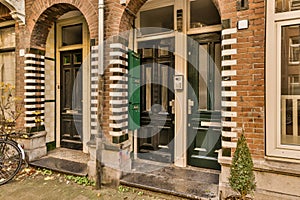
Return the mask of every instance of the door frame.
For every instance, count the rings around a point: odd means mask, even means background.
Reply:
[[[134,41],[129,42],[130,48],[134,47],[134,51],[138,52],[137,51],[138,42],[144,41],[164,38],[169,37],[175,37],[175,75],[183,75],[183,90],[175,90],[175,113],[174,136],[174,165],[180,167],[187,167],[187,153],[188,149],[187,145],[188,129],[188,108],[189,104],[188,97],[188,86],[187,55],[187,40],[190,35],[222,31],[222,24],[200,27],[202,28],[190,28],[189,25],[190,15],[189,17],[190,10],[189,1],[173,0],[164,0],[162,1],[153,1],[146,4],[141,8],[137,14],[136,22],[136,26],[140,28],[140,12],[143,11],[166,6],[174,5],[174,31],[172,31],[161,34],[152,34],[148,36],[138,37],[137,34],[130,34],[135,37],[130,39]],[[182,19],[185,19],[182,24],[182,32],[175,31],[177,28],[178,23],[177,22],[176,11],[183,9],[183,14]]]
[[[90,42],[88,28],[86,21],[82,15],[76,16],[75,17],[71,13],[71,16],[63,18],[57,21],[56,26],[56,71],[56,87],[55,85],[56,94],[56,147],[60,147],[60,139],[61,121],[60,117],[61,109],[61,91],[60,93],[61,78],[60,71],[61,73],[60,64],[60,57],[61,52],[79,49],[82,49],[82,56],[83,60],[82,65],[83,65],[82,76],[83,99],[82,124],[82,128],[83,136],[82,140],[83,144],[83,152],[88,153],[88,148],[87,143],[90,138],[90,107],[91,102],[90,91],[91,91],[90,84],[90,55],[89,57],[90,49]],[[67,46],[62,46],[62,27],[72,25],[78,24],[82,22],[83,34],[82,44],[79,44]]]

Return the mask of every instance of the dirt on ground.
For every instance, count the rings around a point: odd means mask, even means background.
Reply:
[[[1,186],[0,187],[0,199],[11,200],[91,200],[95,199],[100,200],[168,200],[186,200],[185,198],[159,193],[121,185],[115,188],[111,187],[102,186],[100,190],[95,189],[95,183],[85,177],[81,177],[54,172],[50,170],[30,167],[24,169],[11,181]]]

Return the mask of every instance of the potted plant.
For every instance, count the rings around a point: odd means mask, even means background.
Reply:
[[[232,164],[230,170],[229,184],[232,189],[236,192],[240,194],[238,195],[233,195],[226,198],[228,200],[241,199],[239,200],[253,199],[249,197],[245,197],[249,194],[252,194],[256,187],[255,178],[253,171],[253,163],[250,151],[249,150],[246,139],[244,133],[244,128],[243,128],[241,136],[238,140],[236,149],[232,160]]]

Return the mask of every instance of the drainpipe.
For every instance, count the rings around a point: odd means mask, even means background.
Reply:
[[[103,91],[104,87],[103,77],[104,71],[104,0],[99,0],[98,3],[98,79],[99,77],[98,89],[99,91]],[[98,96],[98,101],[99,105],[98,106],[98,111],[101,114],[98,113],[98,125],[99,123],[98,129],[98,133],[95,139],[96,139],[96,188],[99,189],[101,188],[102,180],[102,127],[101,129],[102,120],[103,100],[103,96],[101,95],[102,96]]]

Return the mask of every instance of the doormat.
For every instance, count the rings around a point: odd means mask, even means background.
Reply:
[[[42,168],[50,169],[54,171],[70,174],[80,176],[87,176],[87,164],[73,161],[63,159],[59,158],[49,157],[45,157],[38,160],[34,161],[33,161],[29,163],[30,165]]]

